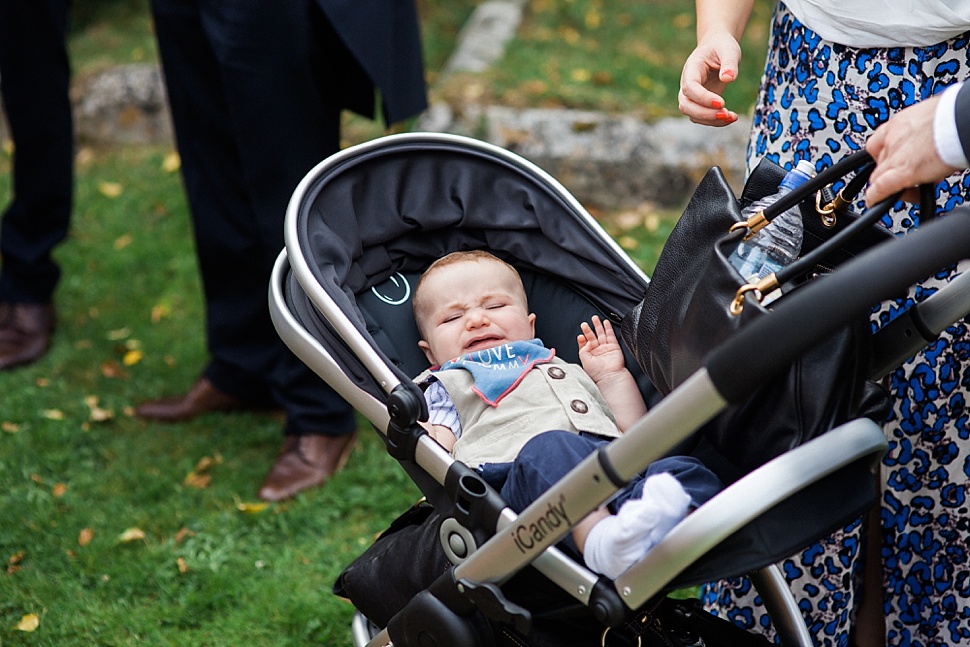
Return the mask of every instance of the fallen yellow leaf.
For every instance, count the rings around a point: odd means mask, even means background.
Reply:
[[[52,409],[48,410],[44,410],[42,413],[42,417],[52,420],[61,420],[65,419],[65,414],[61,411],[57,409]]]
[[[78,540],[78,544],[83,547],[88,545],[92,540],[94,536],[94,531],[90,528],[83,528],[79,533]]]
[[[192,471],[184,478],[184,485],[198,489],[205,489],[210,485],[212,477],[211,474],[203,473],[202,474]]]
[[[138,528],[129,528],[122,533],[118,538],[118,541],[125,543],[129,543],[134,541],[143,540],[146,538],[144,531]]]
[[[127,351],[124,356],[122,361],[125,366],[132,366],[138,363],[142,360],[144,355],[143,351],[135,349]]]
[[[580,41],[581,37],[580,32],[573,27],[567,26],[560,28],[559,32],[561,37],[570,45],[576,45]]]
[[[638,249],[640,245],[640,241],[636,238],[632,236],[621,236],[617,241],[620,246],[624,249],[630,251],[634,251]]]
[[[132,234],[125,234],[114,240],[113,246],[116,251],[124,248],[128,246],[132,243],[133,239]]]
[[[686,12],[676,15],[672,21],[673,26],[680,30],[688,29],[693,26],[695,18],[694,12]]]
[[[26,551],[22,550],[12,555],[8,560],[8,565],[14,565],[20,563],[26,555]]]
[[[181,543],[186,537],[191,537],[196,534],[184,526],[175,534],[175,544]]]
[[[176,152],[171,152],[165,156],[162,166],[162,170],[169,173],[174,173],[180,169],[180,155]]]
[[[50,382],[48,378],[44,377],[38,377],[34,383],[40,388],[45,388],[49,386]]]
[[[79,149],[75,157],[75,162],[79,165],[87,165],[92,163],[95,158],[95,154],[92,148],[86,146]]]
[[[126,338],[130,336],[131,332],[130,328],[125,327],[119,329],[113,330],[108,332],[106,337],[110,340],[115,341],[121,340]]]
[[[118,362],[112,360],[110,361],[106,361],[101,364],[101,372],[104,377],[109,378],[127,379],[128,373],[124,370]]]
[[[205,456],[198,461],[195,467],[195,472],[204,472],[210,469],[214,465],[220,464],[224,461],[220,454],[216,452],[213,457]]]
[[[18,433],[20,430],[20,425],[9,421],[5,421],[0,424],[0,429],[5,432],[10,433]]]
[[[171,308],[166,304],[158,304],[152,307],[150,318],[152,323],[157,323],[171,315]]]
[[[238,501],[236,504],[237,509],[243,512],[251,514],[259,513],[268,507],[268,503],[264,502],[244,502]]]
[[[16,626],[16,630],[27,632],[33,632],[39,627],[40,621],[39,616],[35,614],[27,614],[22,617],[20,621]]]
[[[184,574],[188,572],[189,568],[187,563],[184,558],[180,557],[177,559],[177,563],[178,569],[180,574]]]
[[[56,498],[62,497],[67,491],[67,486],[63,483],[55,483],[52,489],[52,495]]]
[[[85,398],[85,402],[90,410],[90,416],[89,420],[95,422],[102,422],[110,420],[114,418],[114,412],[110,410],[99,407],[98,397],[91,395]]]
[[[118,198],[123,192],[124,188],[122,184],[117,182],[112,182],[104,181],[98,184],[98,188],[99,192],[106,197],[111,198]]]

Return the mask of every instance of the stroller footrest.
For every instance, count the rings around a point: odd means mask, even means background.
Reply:
[[[474,583],[463,580],[458,582],[458,589],[489,619],[512,627],[521,634],[528,635],[531,630],[531,615],[528,610],[508,600],[497,585],[486,583]]]

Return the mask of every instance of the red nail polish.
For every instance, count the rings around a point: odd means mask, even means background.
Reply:
[[[729,120],[729,116],[726,110],[720,110],[715,115],[716,119],[721,120]]]
[[[724,104],[725,105],[723,101],[719,99],[714,99],[711,104],[713,108],[718,109],[724,108]]]

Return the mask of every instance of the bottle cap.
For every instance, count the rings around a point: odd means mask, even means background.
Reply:
[[[781,186],[791,190],[799,186],[809,179],[814,175],[815,171],[814,165],[810,161],[802,160],[797,163],[795,168],[788,172],[782,181]]]

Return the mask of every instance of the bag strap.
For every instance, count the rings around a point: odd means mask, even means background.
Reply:
[[[823,218],[829,217],[834,227],[834,212],[850,204],[855,195],[861,191],[875,166],[875,160],[863,150],[846,157],[809,180],[745,222],[736,224],[730,231],[745,227],[751,229],[746,238],[767,224],[776,216],[799,203],[811,194],[856,168],[861,169],[846,185],[834,200],[818,209]],[[740,315],[747,293],[754,293],[759,302],[762,297],[789,281],[808,272],[830,254],[882,219],[899,199],[901,192],[897,192],[867,211],[849,226],[807,254],[775,273],[771,274],[757,282],[740,286],[728,310],[735,316]],[[935,216],[935,191],[932,184],[920,185],[920,207],[921,217],[928,220]]]
[[[862,169],[845,189],[853,188],[851,193],[845,190],[831,203],[825,207],[832,206],[834,210],[847,197],[846,205],[859,192],[874,167],[874,161],[870,154],[863,149],[842,159],[838,162],[820,172],[795,189],[761,211],[751,216],[748,220],[737,223],[729,229],[733,232],[739,229],[747,229],[746,239],[768,224],[771,220],[820,190],[855,170]]]
[[[824,227],[830,229],[836,226],[838,212],[849,207],[867,182],[876,165],[874,161],[866,164],[847,183],[834,198],[824,205],[821,204],[823,197],[823,191],[819,190],[816,194],[815,205],[818,214]]]
[[[809,253],[797,259],[777,272],[776,279],[780,285],[808,272],[824,258],[863,231],[876,224],[892,207],[898,199],[898,193],[886,199],[864,213],[854,222],[836,235],[817,247]]]
[[[738,289],[729,307],[730,314],[737,316],[741,314],[746,295],[751,292],[760,303],[763,296],[777,289],[783,284],[798,276],[805,274],[818,264],[832,252],[842,247],[863,231],[876,224],[892,207],[898,200],[901,192],[897,192],[860,216],[856,221],[806,255],[797,259],[777,272],[768,275],[757,282],[743,285]]]

